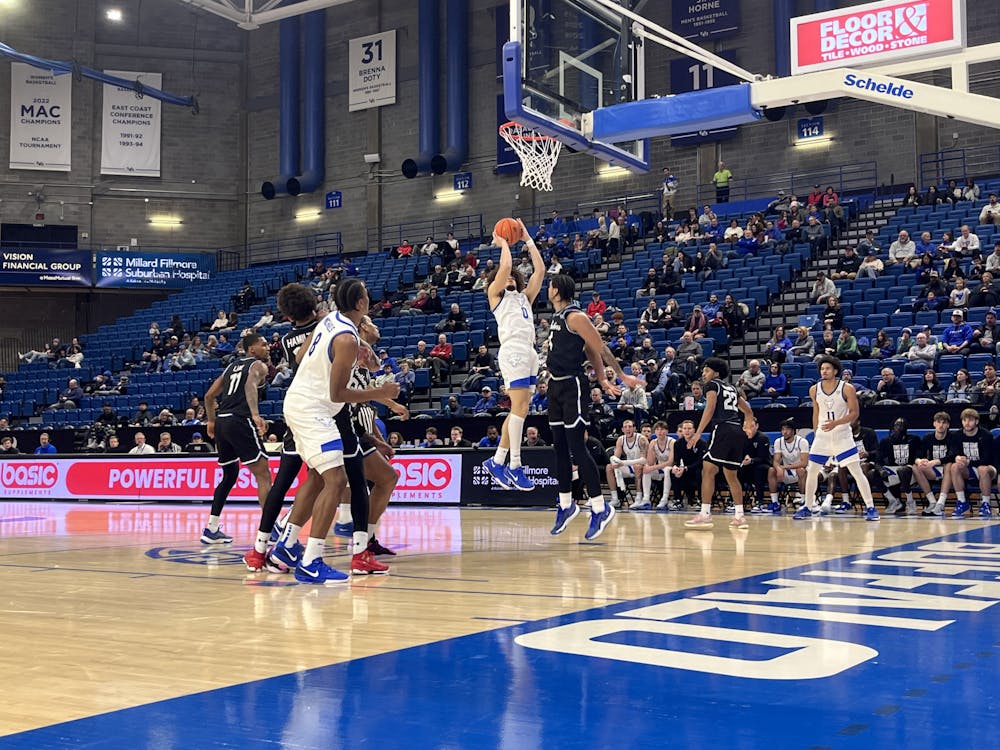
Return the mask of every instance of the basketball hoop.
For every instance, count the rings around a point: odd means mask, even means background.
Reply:
[[[522,164],[522,173],[520,185],[538,190],[553,191],[551,176],[562,148],[562,143],[556,139],[525,127],[515,122],[507,122],[500,126],[499,134],[516,152]]]

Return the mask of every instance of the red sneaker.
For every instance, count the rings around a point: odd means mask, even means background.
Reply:
[[[396,552],[384,546],[373,536],[369,541],[367,549],[369,551],[375,556],[383,555],[396,556]]]
[[[351,572],[354,574],[386,574],[390,567],[376,560],[371,550],[367,549],[363,552],[353,555],[351,566]]]
[[[252,572],[257,572],[263,570],[265,566],[265,557],[264,553],[256,551],[252,546],[244,555],[243,560],[248,570]]]

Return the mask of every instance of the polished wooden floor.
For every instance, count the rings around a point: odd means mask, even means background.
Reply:
[[[196,542],[207,510],[203,507],[32,503],[0,503],[0,632],[4,633],[0,669],[17,677],[17,690],[8,690],[0,717],[2,735],[256,679],[323,666],[531,620],[797,566],[955,532],[954,522],[935,519],[888,519],[876,524],[845,517],[801,524],[788,518],[754,517],[748,532],[730,531],[720,516],[713,532],[685,530],[683,514],[623,513],[596,543],[584,543],[582,516],[560,537],[550,537],[550,511],[422,508],[390,509],[379,536],[400,551],[388,576],[353,579],[352,584],[331,589],[294,585],[289,576],[247,573],[239,561],[256,523],[256,508],[230,507],[223,526],[238,539],[233,549],[207,549]],[[331,536],[327,559],[344,564],[344,540]]]

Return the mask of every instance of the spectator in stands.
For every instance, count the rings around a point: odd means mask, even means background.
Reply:
[[[485,344],[480,344],[474,357],[469,367],[469,374],[463,385],[463,391],[476,391],[480,390],[480,384],[483,379],[487,377],[494,377],[496,370],[496,364],[494,355],[489,352]]]
[[[228,329],[228,318],[224,310],[219,310],[216,318],[212,323],[209,330],[212,331],[223,331]],[[157,337],[151,333],[151,338]]]
[[[786,334],[784,325],[777,325],[774,330],[772,336],[765,347],[765,356],[777,362],[785,362],[793,344]]]
[[[162,427],[177,426],[177,420],[169,409],[163,408],[153,421],[152,424]]]
[[[944,256],[950,254],[954,249],[954,235],[952,231],[944,231],[942,234],[942,238],[940,243],[938,246],[938,254]],[[981,255],[976,255],[972,257],[974,265],[977,260],[982,260]]]
[[[435,326],[435,330],[439,332],[447,332],[451,333],[468,330],[468,325],[464,311],[462,311],[458,303],[452,303],[447,316],[440,321]]]
[[[80,368],[84,359],[84,354],[82,348],[78,342],[78,339],[74,338],[72,343],[63,350],[62,356],[55,360],[51,366],[57,369],[67,369]]]
[[[624,336],[616,336],[613,340],[609,348],[614,357],[620,362],[623,367],[630,365],[634,361],[635,357],[634,348],[629,344],[628,339]]]
[[[436,253],[438,248],[438,244],[434,242],[432,236],[428,235],[425,240],[424,244],[419,248],[419,254],[428,256]]]
[[[0,439],[0,455],[18,455],[21,453],[17,448],[13,437],[8,435]]]
[[[696,305],[693,309],[691,314],[687,319],[685,325],[685,333],[690,333],[694,339],[703,338],[707,335],[707,331],[708,321],[704,314],[700,305]]]
[[[825,191],[822,198],[822,207],[826,220],[834,230],[839,230],[845,223],[845,214],[838,195],[832,186],[828,186]]]
[[[395,376],[395,382],[399,384],[400,388],[400,393],[396,400],[401,404],[408,406],[415,386],[415,373],[411,370],[409,362],[403,361],[400,365],[400,370]]]
[[[683,316],[679,304],[675,298],[671,297],[664,304],[660,321],[660,326],[664,328],[668,328],[680,325],[683,321]]]
[[[914,398],[929,399],[936,402],[944,401],[945,393],[943,388],[935,371],[929,368],[925,372],[919,388],[917,388],[914,394]]]
[[[1000,222],[1000,202],[996,193],[992,191],[989,196],[989,201],[982,209],[979,215],[979,225],[994,225]]]
[[[908,188],[901,205],[908,208],[909,206],[916,207],[921,205],[923,201],[914,184],[911,184]]]
[[[717,217],[711,206],[706,204],[703,208],[702,212],[698,217],[698,222],[702,229],[703,230],[710,225],[713,218],[717,219]]]
[[[650,359],[657,360],[657,352],[652,343],[652,339],[645,335],[642,339],[640,347],[636,348],[634,353],[635,357],[634,361],[644,363]]]
[[[436,264],[429,278],[430,283],[434,286],[439,287],[443,287],[447,286],[447,272],[441,264]]]
[[[453,232],[448,232],[446,238],[445,244],[454,252],[459,250],[459,242],[454,236]]]
[[[702,238],[711,242],[722,241],[724,236],[724,230],[717,217],[713,216],[710,222],[702,227]]]
[[[955,279],[955,286],[949,294],[949,306],[957,308],[964,308],[968,307],[971,294],[971,290],[967,288],[963,277],[959,277]]]
[[[748,228],[743,231],[743,234],[736,243],[737,254],[741,256],[756,256],[760,249],[761,245],[757,238],[751,230]]]
[[[765,373],[761,370],[760,361],[756,359],[751,359],[748,364],[748,369],[742,372],[736,383],[736,387],[743,394],[744,398],[749,399],[761,395],[764,389],[766,377]]]
[[[856,360],[860,358],[857,340],[848,326],[843,326],[837,341],[836,358],[843,360]]]
[[[137,411],[129,423],[134,426],[144,427],[148,425],[153,421],[154,417],[153,413],[148,408],[148,403],[145,401],[140,401]]]
[[[966,355],[970,349],[974,331],[970,325],[964,321],[964,314],[962,310],[952,310],[951,317],[952,322],[939,337],[941,354]]]
[[[488,415],[492,409],[496,408],[497,402],[492,390],[489,386],[483,386],[480,392],[480,397],[473,407],[472,411],[475,416],[481,416]]]
[[[106,402],[102,406],[102,410],[95,421],[96,424],[98,424],[110,427],[115,427],[119,426],[121,419],[115,412],[110,403]]]
[[[1000,324],[997,319],[997,314],[992,308],[985,314],[985,322],[975,329],[973,335],[973,340],[970,349],[970,353],[979,353],[996,354],[998,342],[1000,342]]]
[[[909,399],[907,391],[902,382],[897,379],[892,368],[888,367],[884,367],[881,371],[881,379],[875,387],[875,403],[888,400],[900,403],[907,403]]]
[[[22,361],[28,363],[33,363],[37,361],[49,361],[52,350],[52,345],[46,344],[41,351],[37,350],[30,350],[24,353],[18,352],[18,358]],[[58,342],[58,339],[54,339],[53,342]]]
[[[649,329],[662,327],[663,311],[657,305],[656,300],[651,298],[648,302],[647,306],[639,316],[639,323],[646,325]]]
[[[800,326],[796,329],[797,335],[788,352],[786,361],[793,362],[802,357],[806,362],[813,359],[815,348],[815,340],[811,334],[810,329],[806,326]]]
[[[971,403],[973,399],[973,385],[969,371],[965,368],[960,368],[955,374],[955,378],[946,391],[946,402],[951,403]]]
[[[714,174],[712,180],[716,190],[716,203],[728,203],[730,195],[730,181],[733,176],[731,171],[726,167],[724,162],[720,160],[718,164],[718,169]]]
[[[443,445],[441,440],[438,437],[438,433],[437,428],[433,426],[428,426],[425,431],[425,436],[423,440],[418,443],[417,447],[424,449],[439,447]]]
[[[191,437],[191,441],[184,447],[184,452],[189,453],[212,453],[212,446],[205,442],[201,433],[199,432],[194,432]]]
[[[838,297],[838,291],[833,281],[829,279],[823,271],[820,270],[810,292],[810,299],[812,304],[827,304],[831,297]]]
[[[768,204],[765,213],[767,215],[780,215],[788,212],[793,196],[788,196],[784,190],[779,190],[775,199]]]
[[[875,339],[870,343],[871,357],[877,359],[882,359],[894,357],[896,350],[895,345],[884,329],[879,329],[876,334]]]
[[[913,312],[918,312],[923,309],[938,310],[946,308],[949,303],[949,294],[947,290],[947,286],[940,277],[938,270],[931,270],[926,284],[919,291],[917,297],[913,303]]]
[[[165,431],[160,433],[159,442],[155,449],[156,453],[181,453],[181,447],[177,444],[172,442],[172,437],[170,432]]]
[[[49,406],[47,410],[72,409],[77,409],[85,394],[79,384],[78,380],[74,378],[69,380],[66,388],[60,392],[57,402]]]
[[[915,340],[912,336],[912,330],[909,328],[902,328],[900,336],[897,340],[896,345],[897,357],[907,357],[909,352],[916,344]],[[935,357],[937,349],[936,343],[931,344]]]
[[[245,278],[243,285],[237,293],[231,297],[231,303],[235,311],[240,312],[245,312],[251,308],[257,301],[256,294],[249,280]]]
[[[441,314],[443,311],[442,301],[436,286],[431,286],[427,291],[428,294],[426,303],[424,307],[424,314]]]
[[[838,341],[833,332],[832,328],[828,327],[824,329],[822,337],[816,348],[816,354],[813,359],[816,361],[823,356],[836,356]]]
[[[195,357],[188,348],[186,344],[181,344],[178,351],[170,361],[169,366],[172,371],[190,370],[195,368],[197,363]]]
[[[414,369],[421,369],[429,366],[430,352],[424,340],[419,340],[416,348],[413,353],[409,358]]]
[[[725,230],[723,236],[723,241],[728,242],[737,242],[743,235],[743,231],[737,219],[732,218],[729,225]]]
[[[235,352],[235,348],[234,344],[230,342],[228,334],[222,332],[218,337],[218,342],[213,351],[215,356],[219,358],[225,363],[230,359]]]
[[[692,403],[692,409],[697,410],[703,410],[706,405],[706,398],[704,394],[704,390],[701,381],[695,380],[690,383],[690,392],[684,397],[690,396]]]
[[[926,334],[921,331],[915,336],[915,342],[908,346],[906,352],[899,352],[898,356],[904,356],[909,362],[924,363],[928,367],[933,367],[936,357],[937,351],[937,347],[929,342]]]
[[[966,201],[975,201],[979,199],[980,195],[980,188],[971,177],[967,177],[963,188],[962,189],[962,199]]]
[[[274,317],[272,309],[267,307],[257,322],[252,325],[251,328],[256,331],[263,328],[271,327],[274,323]]]
[[[403,239],[401,243],[390,255],[397,258],[406,258],[412,256],[413,252],[413,248],[410,244],[407,239]]]
[[[676,349],[676,356],[684,364],[685,375],[689,378],[697,377],[697,371],[704,356],[702,346],[695,338],[691,331],[685,331],[682,335],[681,340]]]
[[[853,246],[848,245],[845,249],[843,254],[839,257],[835,269],[830,278],[836,280],[849,279],[854,280],[858,274],[862,260],[855,250]]]
[[[448,447],[457,448],[471,448],[473,443],[463,438],[463,429],[459,426],[456,425],[451,427],[449,440],[445,443]]]
[[[916,256],[922,259],[929,256],[932,262],[938,251],[937,245],[932,239],[932,235],[928,230],[921,233],[920,239],[916,241],[914,248]]]
[[[534,414],[546,414],[548,406],[548,398],[547,391],[548,383],[544,381],[538,383],[536,390],[529,403],[529,413]]]
[[[189,408],[185,410],[184,418],[180,423],[181,426],[198,426],[204,423],[196,417],[195,409]]]
[[[916,263],[915,256],[915,245],[910,238],[908,231],[904,229],[899,232],[898,239],[891,244],[889,251],[889,261],[890,265],[894,265],[898,263],[913,267]]]
[[[813,253],[821,253],[826,251],[828,245],[826,231],[823,225],[816,216],[810,216],[803,230],[804,237],[809,243]]]
[[[769,366],[769,371],[765,378],[763,393],[775,397],[786,395],[788,391],[788,378],[781,370],[781,364],[777,362],[772,362]]]
[[[478,447],[485,448],[495,448],[499,445],[500,435],[496,425],[491,424],[486,429],[486,435],[477,443]]]
[[[992,253],[986,257],[985,265],[985,269],[995,275],[997,271],[1000,271],[1000,242],[996,242]]]
[[[453,356],[453,346],[448,342],[446,334],[442,333],[438,337],[436,345],[430,351],[429,365],[432,370],[432,379],[434,383],[440,383],[442,370],[449,372]]]
[[[191,341],[189,349],[194,357],[196,362],[196,364],[203,361],[208,358],[208,355],[203,342],[199,335],[195,335]]]
[[[137,432],[134,437],[134,446],[128,453],[131,455],[152,455],[156,452],[154,448],[146,442],[146,435],[142,432]]]
[[[934,207],[941,204],[946,201],[934,185],[930,185],[928,188],[926,193],[922,199],[922,204]]]
[[[984,271],[982,274],[979,287],[972,291],[969,297],[968,303],[969,307],[993,307],[1000,304],[1000,295],[994,286],[994,279],[992,273]]]
[[[649,399],[643,383],[639,382],[635,386],[623,388],[615,409],[617,419],[621,421],[627,419],[638,421],[645,419],[649,411]]]
[[[607,309],[607,305],[605,301],[601,299],[600,294],[597,290],[594,290],[591,295],[592,299],[588,304],[586,310],[587,316],[592,319],[598,314],[603,315]]]
[[[952,247],[952,251],[956,254],[962,257],[971,257],[980,254],[981,250],[980,239],[976,234],[972,232],[967,224],[961,226],[959,235],[955,240]]]
[[[34,451],[34,455],[55,454],[58,452],[55,446],[51,444],[49,433],[42,432],[39,437],[39,446]]]
[[[978,382],[974,386],[971,393],[971,399],[973,403],[983,407],[988,406],[990,402],[996,398],[1000,392],[1000,379],[997,378],[997,373],[995,365],[988,363],[983,367],[983,378]]]

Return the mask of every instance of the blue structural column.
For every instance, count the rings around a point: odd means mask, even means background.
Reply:
[[[440,74],[439,57],[440,37],[438,0],[418,0],[418,156],[404,160],[401,170],[405,177],[410,178],[429,173],[433,156],[438,153],[440,140]]]
[[[299,16],[303,34],[303,163],[304,171],[300,177],[288,179],[287,189],[290,196],[313,192],[325,182],[326,112],[325,101],[326,75],[326,10],[318,10]]]
[[[838,0],[815,0],[815,12],[824,12],[838,9],[840,4]]]
[[[774,41],[775,61],[775,74],[780,77],[785,77],[791,75],[791,57],[790,26],[789,19],[793,16],[795,9],[795,0],[773,0]]]
[[[447,0],[446,6],[447,20],[446,39],[447,97],[446,142],[443,154],[436,154],[431,161],[431,170],[435,175],[450,171],[457,171],[468,158],[469,146],[469,53],[468,0]]]
[[[280,194],[287,193],[286,181],[301,174],[300,159],[300,130],[301,126],[300,109],[300,25],[297,18],[291,18],[280,21],[279,43],[279,175],[271,180],[263,182],[261,190],[263,197],[269,200]]]

